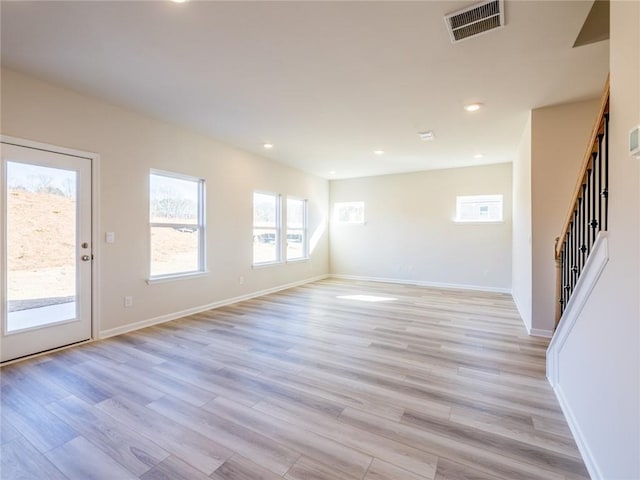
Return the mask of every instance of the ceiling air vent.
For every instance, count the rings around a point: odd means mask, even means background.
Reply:
[[[445,22],[453,43],[458,42],[503,26],[504,24],[504,0],[489,0],[446,15]]]

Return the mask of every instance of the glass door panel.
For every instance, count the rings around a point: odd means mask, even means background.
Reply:
[[[6,232],[7,240],[7,333],[24,329],[76,319],[76,271],[77,205],[76,193],[77,175],[75,171],[9,161],[7,165],[7,198],[6,202],[7,216]]]

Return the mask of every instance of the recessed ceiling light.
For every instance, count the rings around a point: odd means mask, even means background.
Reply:
[[[475,154],[473,157],[473,158],[478,159],[483,158],[483,154]]]
[[[424,141],[430,141],[434,139],[435,137],[435,135],[433,131],[427,131],[423,132],[418,132],[418,134],[421,140]]]
[[[263,146],[265,149],[271,149],[275,146],[274,145],[270,143],[267,143],[263,144]]]
[[[482,106],[482,104],[480,103],[471,103],[473,104],[468,104],[464,106],[464,109],[469,112],[473,112],[479,110]]]
[[[336,173],[336,171],[334,170],[332,170],[328,172],[330,175],[335,175]]]
[[[385,152],[382,150],[375,150],[372,152],[376,155],[380,156],[384,154]]]
[[[171,2],[176,3],[185,3],[189,0],[171,0]]]

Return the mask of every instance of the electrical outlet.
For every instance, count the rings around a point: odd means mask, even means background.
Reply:
[[[125,296],[124,299],[124,306],[127,308],[133,307],[133,297],[131,296]]]
[[[240,285],[243,285],[245,280],[244,277],[245,276],[240,276],[238,280]]]

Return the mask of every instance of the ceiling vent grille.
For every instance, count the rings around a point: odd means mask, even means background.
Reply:
[[[504,26],[504,0],[489,0],[446,15],[445,20],[453,44],[466,39],[492,30]]]

